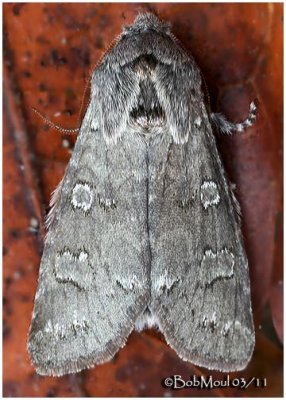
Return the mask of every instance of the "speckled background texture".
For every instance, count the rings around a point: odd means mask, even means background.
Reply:
[[[4,148],[4,186],[3,190],[4,208],[3,252],[4,256],[3,288],[4,292],[4,359],[3,363],[4,383],[3,395],[7,397],[34,397],[159,396],[220,397],[228,396],[249,397],[282,396],[283,369],[282,356],[283,327],[282,244],[283,213],[282,206],[282,133],[283,121],[282,53],[283,5],[278,3],[257,4],[135,3],[122,4],[72,3],[9,3],[3,5],[4,33]],[[174,33],[193,55],[203,74],[210,94],[212,111],[222,112],[233,121],[243,120],[247,114],[250,101],[257,97],[259,101],[258,122],[243,134],[231,137],[217,136],[217,140],[228,175],[236,185],[236,191],[243,213],[242,225],[250,267],[252,294],[257,341],[253,358],[247,369],[238,373],[232,373],[229,377],[267,378],[266,388],[256,388],[253,383],[245,391],[232,387],[209,390],[187,389],[175,391],[161,385],[166,376],[178,374],[187,379],[192,374],[208,376],[211,372],[180,360],[157,331],[151,330],[141,333],[132,333],[126,345],[111,362],[80,373],[59,378],[41,377],[35,373],[26,350],[26,343],[33,305],[44,233],[42,221],[48,206],[50,195],[62,177],[71,153],[75,139],[50,128],[32,112],[32,106],[61,127],[78,127],[88,98],[88,82],[91,72],[109,44],[120,33],[122,25],[131,23],[139,10],[155,11],[164,19],[172,23]],[[225,374],[212,372],[213,377],[221,379]]]

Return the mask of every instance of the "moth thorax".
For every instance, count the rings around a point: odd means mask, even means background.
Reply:
[[[133,63],[134,72],[139,76],[140,82],[139,81],[140,91],[135,104],[130,113],[129,125],[133,130],[145,135],[151,135],[159,133],[165,125],[165,113],[159,101],[153,79],[157,65],[157,61],[153,55],[144,55],[137,58]]]
[[[137,58],[132,62],[134,71],[139,77],[143,79],[149,77],[149,79],[154,72],[158,63],[155,57],[151,54],[145,54],[147,55],[142,55]]]

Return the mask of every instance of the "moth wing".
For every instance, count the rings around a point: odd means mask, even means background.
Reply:
[[[57,192],[57,198],[53,214],[50,218],[50,228],[46,238],[40,269],[40,274],[28,344],[30,354],[38,373],[45,375],[61,375],[74,372],[111,359],[119,348],[123,346],[137,318],[145,309],[149,300],[150,289],[146,269],[150,262],[148,246],[145,209],[146,190],[145,186],[143,154],[134,146],[134,153],[126,152],[126,144],[123,138],[119,146],[106,145],[99,128],[93,130],[95,110],[92,101],[85,118],[63,181]],[[131,137],[129,145],[133,145]]]
[[[151,274],[152,289],[151,294],[151,310],[158,320],[158,324],[167,341],[183,359],[204,367],[226,371],[240,370],[245,367],[251,356],[254,345],[254,332],[251,307],[248,265],[239,224],[237,204],[231,190],[224,171],[206,111],[203,105],[198,104],[194,109],[187,143],[175,143],[171,137],[154,150],[150,163],[158,166],[149,185],[152,198],[150,209],[151,251],[152,255]]]

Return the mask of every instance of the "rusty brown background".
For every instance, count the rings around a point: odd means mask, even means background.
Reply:
[[[125,4],[69,3],[6,3],[4,9],[4,200],[4,284],[4,363],[4,396],[18,397],[145,396],[239,396],[282,396],[283,367],[282,362],[282,190],[282,27],[283,4],[259,4],[131,3]],[[209,371],[180,360],[166,344],[162,336],[154,331],[132,334],[126,345],[111,362],[81,373],[60,378],[40,377],[35,373],[26,351],[26,342],[37,282],[38,270],[42,246],[42,218],[48,206],[50,194],[61,178],[69,158],[74,139],[51,129],[31,111],[34,106],[53,121],[63,127],[78,127],[84,92],[92,69],[113,38],[120,33],[122,25],[131,23],[138,10],[154,10],[173,25],[174,33],[194,56],[202,71],[209,89],[212,109],[223,112],[230,120],[237,121],[246,117],[250,101],[256,97],[260,102],[258,120],[254,127],[243,134],[230,137],[217,136],[218,142],[230,179],[237,184],[237,194],[243,210],[243,229],[250,266],[257,341],[253,358],[246,371],[230,374],[232,377],[267,378],[267,388],[257,388],[252,384],[246,391],[233,388],[206,390],[186,389],[174,392],[162,386],[163,378],[178,373],[185,378],[191,375],[209,375]],[[213,372],[214,377],[221,378],[224,374]],[[37,231],[37,220],[41,227]]]

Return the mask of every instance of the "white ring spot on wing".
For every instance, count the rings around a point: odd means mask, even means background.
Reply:
[[[71,202],[73,207],[76,208],[80,209],[86,212],[90,210],[93,202],[94,197],[93,193],[92,188],[88,183],[76,183],[76,184],[73,189]]]
[[[201,186],[201,192],[200,197],[201,195],[201,201],[204,208],[205,209],[206,209],[211,206],[218,205],[220,201],[220,197],[217,184],[215,182],[211,181],[205,181]]]

